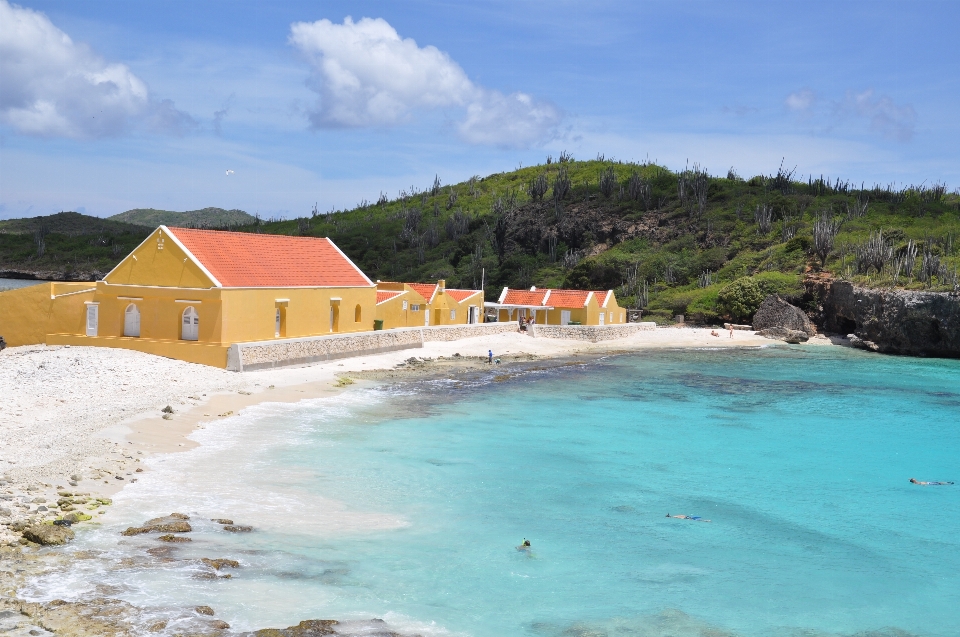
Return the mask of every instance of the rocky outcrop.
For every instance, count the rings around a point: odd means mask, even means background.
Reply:
[[[772,328],[783,328],[787,330],[804,332],[808,337],[816,334],[816,330],[807,315],[799,308],[782,299],[779,295],[773,294],[766,297],[757,311],[752,322],[753,328],[759,332]]]
[[[917,356],[960,357],[960,294],[899,290],[867,289],[853,286],[850,282],[817,282],[808,287],[808,293],[819,301],[820,309],[819,323],[824,331],[844,335],[854,334],[857,338],[853,343],[862,343],[864,348],[879,352]]]

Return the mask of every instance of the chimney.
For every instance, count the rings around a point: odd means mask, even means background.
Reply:
[[[444,279],[440,279],[439,281],[438,279],[438,286],[440,291],[444,291],[445,289],[445,281]]]

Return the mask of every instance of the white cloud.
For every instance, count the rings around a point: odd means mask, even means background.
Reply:
[[[785,104],[789,110],[801,112],[809,112],[812,108],[816,100],[816,94],[807,87],[787,96]]]
[[[872,88],[860,93],[855,93],[848,91],[845,98],[838,106],[838,111],[842,114],[850,114],[869,120],[871,128],[882,135],[903,142],[908,141],[913,137],[917,114],[911,105],[897,106],[890,97],[883,95],[876,97]]]
[[[465,118],[458,126],[459,134],[469,143],[524,147],[541,143],[554,135],[562,115],[555,107],[523,93],[507,95],[474,84],[459,65],[444,52],[432,46],[419,47],[413,39],[402,39],[394,28],[383,19],[364,18],[355,22],[348,16],[341,25],[325,19],[310,23],[298,22],[291,26],[290,42],[306,56],[313,68],[308,86],[320,95],[318,106],[307,115],[315,128],[388,126],[408,122],[416,110],[443,108],[462,108],[466,110]]]
[[[41,13],[0,0],[0,120],[23,134],[54,137],[91,138],[119,135],[139,124],[160,132],[179,134],[195,126],[193,118],[177,109],[170,100],[153,100],[145,83],[122,64],[108,63],[81,43],[76,43]]]

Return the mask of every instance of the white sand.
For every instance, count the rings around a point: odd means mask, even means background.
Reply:
[[[184,439],[199,423],[262,401],[294,401],[336,391],[337,373],[390,368],[412,356],[424,358],[446,356],[482,357],[491,348],[496,356],[527,354],[545,357],[563,357],[583,353],[659,348],[767,346],[775,342],[741,331],[713,338],[709,329],[663,328],[616,340],[596,343],[539,338],[513,333],[448,342],[429,342],[420,348],[291,368],[237,373],[127,350],[104,348],[27,346],[0,351],[0,482],[0,544],[17,539],[5,525],[31,518],[53,517],[53,511],[36,511],[57,501],[57,489],[107,496],[136,478],[138,460],[145,454],[189,448],[194,442]],[[175,412],[169,420],[162,419],[161,409],[170,404]],[[826,339],[812,339],[811,343],[830,344]]]

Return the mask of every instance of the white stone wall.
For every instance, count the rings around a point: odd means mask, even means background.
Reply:
[[[235,371],[244,371],[292,365],[299,365],[340,358],[374,354],[410,348],[421,348],[424,341],[450,341],[478,336],[519,331],[518,323],[512,322],[396,329],[345,334],[233,344],[228,352],[228,369]]]
[[[538,325],[528,326],[528,334],[537,338],[550,338],[580,340],[592,342],[597,342],[617,339],[630,336],[640,331],[650,331],[656,329],[656,322],[641,322],[616,325],[598,326],[569,325],[563,326]]]

